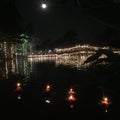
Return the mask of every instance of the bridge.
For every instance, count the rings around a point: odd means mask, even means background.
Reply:
[[[66,48],[58,48],[60,49],[56,48],[55,51],[55,52],[53,55],[52,53],[41,55],[30,55],[28,56],[28,60],[29,62],[36,61],[36,62],[39,61],[37,62],[42,61],[51,61],[55,62],[56,67],[57,66],[61,65],[61,64],[66,66],[67,64],[67,66],[76,67],[78,69],[87,69],[85,68],[89,67],[89,63],[84,64],[86,63],[84,63],[87,58],[96,53],[97,50],[102,49],[109,49],[109,47],[99,47],[93,46],[86,45],[82,46],[77,46]],[[120,54],[120,50],[118,49],[114,49],[113,47],[113,52],[116,53]],[[106,57],[104,54],[99,57],[103,57],[102,58]]]
[[[95,53],[96,53],[97,50],[102,49],[109,49],[109,47],[103,47],[93,46],[86,44],[88,45],[77,45],[72,47],[64,48],[55,48],[55,52],[53,53],[44,54],[40,54],[34,55],[35,54],[29,55],[28,54],[28,58],[34,58],[38,57],[36,58],[41,57],[53,57],[60,58],[64,57],[68,58],[69,57],[75,57],[76,56],[81,57],[79,56],[83,55],[87,56],[85,55],[89,56]],[[119,49],[111,48],[112,49],[114,53],[116,53],[120,54],[120,50]]]

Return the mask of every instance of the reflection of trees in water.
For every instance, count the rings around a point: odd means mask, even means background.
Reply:
[[[3,79],[4,77],[4,68],[3,70],[4,66],[4,65],[1,61],[0,64],[0,79]]]
[[[79,69],[85,69],[90,66],[88,65],[90,64],[84,64],[84,61],[90,56],[92,55],[90,54],[82,54],[78,55],[72,56],[65,57],[67,56],[61,57],[58,59],[56,59],[55,63],[56,61],[56,66],[60,65],[62,65],[60,64],[65,65]]]
[[[104,76],[104,73],[107,77],[108,78],[112,80],[113,81],[116,77],[116,80],[119,80],[120,78],[119,76],[120,72],[120,54],[116,53],[115,53],[111,50],[101,49],[97,51],[96,54],[93,55],[89,57],[88,58],[84,63],[91,63],[91,68],[89,67],[90,69],[94,71],[93,67],[94,69],[95,67],[95,71],[97,70],[99,74],[99,71],[102,75],[102,72]]]
[[[99,97],[97,98],[99,98],[98,103],[99,104],[101,109],[105,112],[106,112],[110,111],[110,107],[112,103],[110,90],[108,86],[99,86],[99,94],[98,92]]]
[[[84,69],[85,70],[88,66],[89,68],[89,63],[84,64],[84,61],[94,53],[82,53],[80,54],[74,54],[70,55],[68,54],[64,55],[60,55],[56,57],[55,56],[53,57],[48,57],[50,56],[46,57],[46,56],[31,58],[28,58],[28,62],[29,61],[31,66],[36,62],[55,62],[55,66],[57,66],[61,65],[73,67],[79,69]]]
[[[16,66],[15,68],[16,65],[15,65],[13,60],[8,60],[6,61],[2,61],[0,64],[1,64],[0,67],[0,78],[3,79],[7,79],[13,75],[14,74],[15,74],[16,69],[15,71]]]
[[[0,79],[13,79],[20,78],[18,79],[22,78],[21,79],[26,76],[29,76],[30,71],[29,66],[27,63],[27,61],[23,60],[19,60],[15,59],[17,60],[12,60],[2,61],[0,64]]]

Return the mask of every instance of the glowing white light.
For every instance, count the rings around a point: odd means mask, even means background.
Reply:
[[[44,10],[45,9],[47,8],[47,4],[43,3],[42,2],[41,6]]]
[[[105,111],[106,112],[108,112],[107,108]]]
[[[73,105],[69,106],[72,108],[73,108]]]
[[[18,96],[18,100],[22,99],[21,98],[21,96]]]
[[[46,103],[50,103],[52,101],[48,100],[45,100]]]

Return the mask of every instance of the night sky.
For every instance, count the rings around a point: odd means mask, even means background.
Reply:
[[[7,28],[9,30],[7,31],[12,31],[11,28],[15,30],[16,30],[17,27],[13,28],[12,24],[18,23],[18,26],[22,28],[23,31],[33,34],[38,34],[42,40],[51,39],[57,39],[67,32],[67,31],[72,30],[78,33],[80,39],[92,40],[92,39],[96,40],[97,39],[102,39],[102,37],[105,39],[109,39],[112,32],[112,37],[116,36],[116,32],[117,30],[117,35],[118,37],[119,29],[119,24],[118,26],[116,21],[115,23],[115,19],[118,21],[119,16],[118,15],[114,16],[114,17],[112,16],[115,12],[117,15],[119,11],[118,6],[118,4],[114,4],[117,5],[117,10],[113,8],[113,4],[111,5],[109,1],[106,5],[104,1],[104,3],[99,1],[101,6],[105,5],[104,6],[105,9],[95,9],[99,6],[95,6],[99,4],[98,3],[94,3],[94,7],[92,9],[83,5],[81,8],[81,2],[82,4],[83,0],[81,0],[79,4],[75,5],[73,1],[79,1],[79,0],[2,0],[1,3],[1,10],[2,20],[0,20],[1,26],[0,30],[2,31],[2,30]],[[45,1],[48,3],[48,8],[44,10],[40,7],[41,2]],[[15,1],[15,9],[11,4],[11,7],[5,7],[7,6],[5,5],[10,6],[11,1]],[[92,1],[91,4],[95,0],[90,0]],[[68,1],[66,2],[61,2],[63,1]],[[82,7],[83,7],[85,8],[83,10]],[[100,18],[101,19],[96,19],[96,18]],[[111,10],[110,12],[109,14],[109,10]],[[109,15],[108,17],[105,15]],[[118,16],[117,17],[117,20],[115,17]],[[110,4],[109,7],[108,3]]]
[[[45,10],[41,9],[40,6],[41,1],[37,0],[17,0],[16,5],[21,15],[24,19],[24,25],[29,25],[25,28],[32,32],[39,33],[41,37],[41,38],[48,39],[55,39],[59,37],[69,30],[71,29],[77,31],[80,37],[84,39],[91,39],[95,37],[96,32],[99,32],[104,29],[104,26],[100,23],[85,15],[81,13],[81,11],[79,7],[75,7],[72,2],[68,2],[67,4],[61,4],[61,1],[59,0],[51,0],[47,1],[48,3],[48,8]]]

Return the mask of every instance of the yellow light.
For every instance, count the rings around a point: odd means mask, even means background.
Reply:
[[[110,105],[110,102],[108,98],[107,97],[103,97],[103,100],[101,100],[101,103],[105,105]]]
[[[106,97],[103,99],[106,101],[108,101],[108,98]]]
[[[50,85],[46,85],[48,86],[45,88],[50,89]]]
[[[20,87],[22,85],[19,83],[17,83],[17,87]]]

